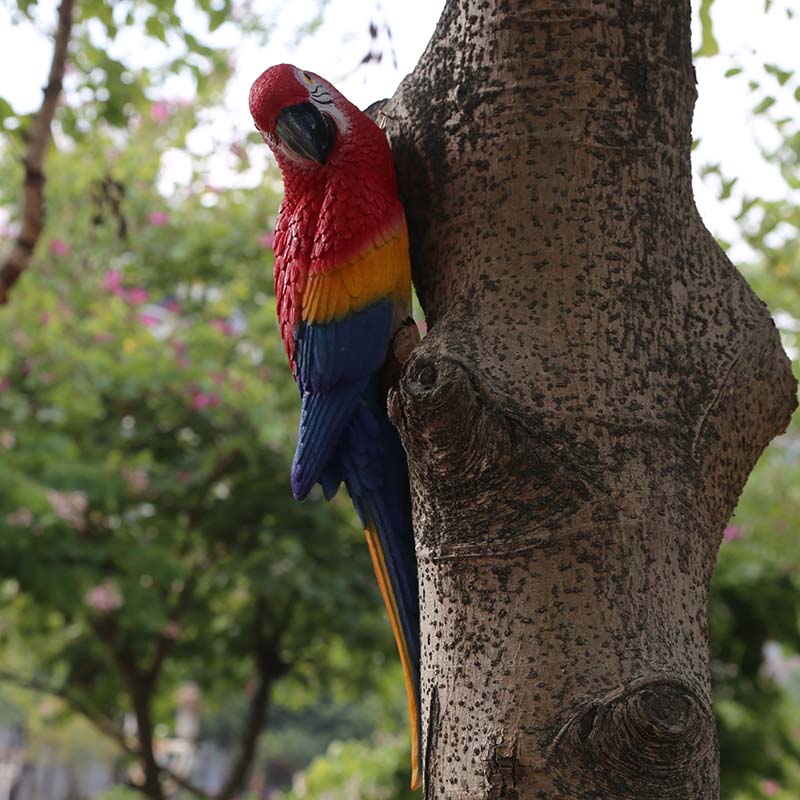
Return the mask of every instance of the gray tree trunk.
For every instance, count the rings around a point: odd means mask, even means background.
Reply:
[[[689,34],[690,0],[450,0],[422,61],[383,108],[409,220],[415,281],[431,330],[407,363],[389,407],[409,452],[420,572],[425,798],[673,798],[677,800],[718,797],[718,759],[707,655],[707,591],[721,535],[750,469],[770,439],[785,428],[795,404],[795,384],[770,316],[705,228],[693,203],[690,166],[690,125],[695,93]]]

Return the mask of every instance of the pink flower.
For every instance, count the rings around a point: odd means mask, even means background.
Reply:
[[[760,787],[762,793],[768,797],[776,796],[781,790],[780,784],[776,781],[771,779],[768,779],[761,782]]]
[[[47,492],[47,498],[56,516],[64,520],[81,532],[86,529],[86,512],[89,505],[85,494],[79,491],[67,492],[60,492],[53,490]]]
[[[0,392],[6,391],[11,388],[11,382],[8,377],[0,378]]]
[[[180,627],[178,623],[174,621],[169,621],[164,627],[162,634],[165,638],[173,640],[177,639],[180,633]]]
[[[50,312],[44,311],[40,313],[40,321],[43,325],[47,325],[51,318]]]
[[[139,317],[140,323],[146,327],[150,328],[158,326],[160,324],[160,320],[157,317],[150,314],[143,313]]]
[[[266,249],[272,248],[274,244],[274,232],[264,232],[259,236],[258,241],[260,246]]]
[[[164,302],[163,305],[164,308],[171,313],[176,314],[180,314],[182,310],[180,303],[177,300],[171,299]]]
[[[122,284],[121,274],[119,270],[111,269],[105,274],[103,282],[103,288],[107,291],[112,293],[120,297],[124,295],[124,290]]]
[[[211,326],[221,334],[227,337],[230,337],[234,335],[234,329],[230,322],[221,318],[217,318],[211,321]]]
[[[109,579],[105,579],[102,583],[98,584],[87,592],[84,598],[85,603],[91,608],[100,613],[105,614],[120,608],[123,604],[123,596],[116,584]]]
[[[139,467],[135,468],[126,468],[122,469],[122,475],[130,491],[134,494],[141,494],[148,488],[149,482],[149,476],[147,470]]]
[[[149,296],[148,290],[136,287],[125,291],[124,295],[127,302],[133,305],[140,305],[146,302]]]
[[[190,407],[195,410],[203,409],[209,405],[208,395],[201,392],[194,392],[190,399]]]
[[[166,212],[162,211],[152,211],[148,216],[148,221],[150,225],[158,226],[162,226],[167,224],[168,220],[168,216]]]
[[[7,524],[26,528],[30,527],[33,520],[33,515],[29,508],[23,507],[13,512],[6,515],[6,520]]]
[[[14,431],[10,429],[3,429],[0,433],[0,447],[6,450],[14,449],[16,442],[16,437]]]
[[[112,340],[113,338],[111,335],[103,333],[98,333],[92,337],[94,342],[98,344],[106,343]]]
[[[164,101],[159,101],[152,104],[150,108],[150,115],[152,120],[158,124],[166,122],[172,114],[168,103]]]
[[[56,238],[51,241],[50,248],[51,253],[57,256],[65,256],[69,254],[71,248],[68,243]]]
[[[201,410],[205,408],[218,406],[221,401],[220,395],[217,392],[207,393],[195,391],[190,398],[190,407],[194,410]]]
[[[219,385],[225,382],[226,376],[224,372],[218,371],[211,373],[211,379],[215,384]]]
[[[726,542],[734,541],[742,538],[743,534],[740,528],[733,525],[728,525],[725,529],[723,535],[723,541]]]

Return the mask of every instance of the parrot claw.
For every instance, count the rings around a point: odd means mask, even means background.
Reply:
[[[409,316],[401,325],[391,339],[388,353],[382,369],[382,384],[384,395],[388,394],[389,390],[398,383],[402,366],[422,340],[414,319]]]
[[[421,343],[421,337],[416,324],[412,317],[408,317],[402,324],[402,325],[395,334],[392,341],[392,351],[397,361],[402,365],[407,361],[413,351]]]

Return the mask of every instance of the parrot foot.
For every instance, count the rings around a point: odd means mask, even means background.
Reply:
[[[401,365],[407,361],[413,350],[421,343],[421,337],[416,324],[412,317],[408,317],[402,324],[392,339],[391,346],[394,356]]]
[[[402,366],[422,340],[414,319],[409,317],[401,325],[390,340],[388,354],[383,366],[382,375],[382,383],[384,394],[388,395],[389,390],[396,386],[399,381]]]

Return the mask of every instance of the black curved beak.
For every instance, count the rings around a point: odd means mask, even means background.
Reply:
[[[325,164],[336,140],[336,126],[329,116],[324,114],[311,102],[305,102],[282,109],[276,120],[275,132],[287,147],[299,156],[311,159],[322,165]]]

